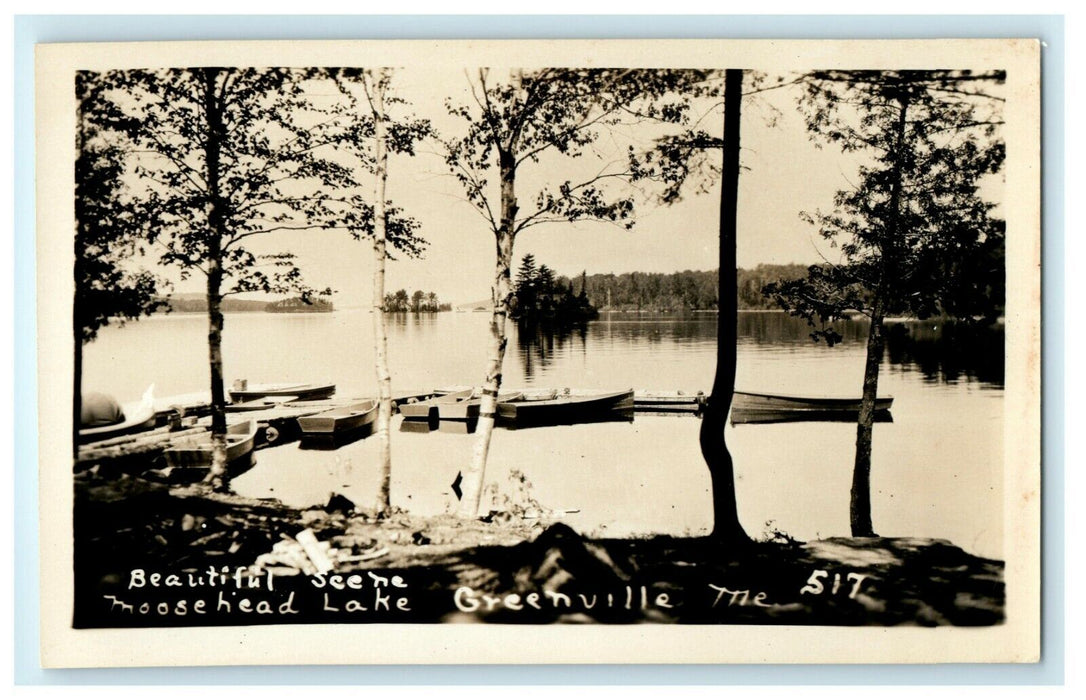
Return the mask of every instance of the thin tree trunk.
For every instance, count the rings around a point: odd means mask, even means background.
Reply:
[[[884,347],[883,320],[883,301],[881,296],[876,299],[868,336],[863,387],[862,401],[857,423],[856,448],[850,503],[850,520],[852,535],[856,537],[875,537],[871,514],[870,479],[873,429],[880,365]]]
[[[223,376],[222,337],[224,321],[221,308],[223,271],[222,264],[222,242],[225,226],[225,213],[220,191],[220,159],[223,136],[223,122],[221,108],[216,92],[218,69],[202,69],[205,118],[208,126],[205,143],[205,157],[207,169],[207,185],[209,196],[207,213],[209,226],[207,249],[207,297],[209,326],[208,339],[212,420],[212,463],[206,481],[216,490],[228,490],[230,477],[227,472],[225,401]]]
[[[491,344],[477,427],[477,436],[470,464],[462,482],[463,495],[458,513],[463,517],[474,517],[478,515],[482,495],[486,464],[497,411],[497,397],[502,383],[502,368],[507,345],[506,326],[511,304],[512,292],[511,271],[514,239],[513,228],[517,209],[515,193],[515,165],[513,155],[504,150],[500,152],[501,180],[501,225],[496,237],[496,264],[492,292]]]
[[[710,472],[712,488],[714,524],[712,535],[723,542],[734,544],[750,542],[738,518],[733,461],[727,447],[724,434],[727,414],[733,397],[736,368],[737,281],[736,270],[737,213],[740,139],[740,106],[743,70],[729,68],[725,75],[725,119],[723,137],[723,162],[720,213],[719,278],[719,298],[717,362],[712,390],[703,412],[699,438],[702,453]]]
[[[387,176],[387,151],[385,141],[384,106],[385,75],[382,70],[378,75],[371,105],[375,122],[374,140],[376,168],[376,185],[374,207],[374,265],[372,302],[375,345],[375,368],[379,397],[379,405],[375,428],[379,444],[379,462],[381,473],[377,496],[376,509],[378,517],[386,517],[390,511],[391,452],[390,437],[391,403],[391,379],[388,361],[387,336],[387,323],[383,309],[384,299],[386,255],[386,216],[385,207]]]
[[[857,423],[856,446],[850,501],[850,524],[853,537],[875,537],[871,513],[870,478],[874,418],[880,365],[884,348],[883,322],[886,311],[886,301],[891,292],[889,280],[896,265],[896,252],[900,223],[900,205],[903,174],[903,158],[907,124],[908,98],[905,94],[898,96],[899,112],[896,127],[895,161],[885,234],[880,246],[882,262],[879,281],[873,304],[866,353],[862,400]]]

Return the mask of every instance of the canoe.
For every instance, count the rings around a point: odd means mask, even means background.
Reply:
[[[437,417],[439,404],[450,404],[472,398],[474,392],[471,388],[461,391],[445,394],[426,401],[402,404],[398,407],[401,414],[406,420],[429,420]]]
[[[862,399],[849,397],[806,397],[778,394],[769,394],[735,391],[733,397],[731,423],[755,423],[797,421],[828,421],[853,420],[858,417]],[[876,399],[875,408],[876,416],[883,415],[889,412],[893,402],[893,396],[883,396]]]
[[[297,421],[303,435],[330,435],[355,430],[371,423],[376,419],[379,403],[375,400],[365,400],[312,415],[299,417]]]
[[[335,393],[335,384],[287,383],[279,383],[275,384],[246,384],[242,387],[229,390],[231,401],[236,404],[267,398],[289,397],[293,400],[311,400],[327,398]]]
[[[443,421],[448,420],[469,420],[478,418],[483,397],[473,397],[450,403],[438,403],[437,407],[439,419]],[[506,392],[498,394],[497,403],[513,401],[523,398],[522,392]]]
[[[771,410],[753,411],[745,411],[741,409],[732,411],[730,415],[730,421],[732,425],[748,424],[762,424],[808,422],[834,422],[855,424],[858,418],[858,411],[821,411],[817,410],[805,411],[775,411]],[[893,417],[889,410],[875,411],[874,423],[893,423]]]
[[[509,401],[498,404],[499,417],[507,421],[540,423],[549,422],[557,423],[561,422],[574,423],[584,419],[590,420],[594,417],[616,411],[632,411],[634,407],[633,390],[615,392],[558,396],[554,399]]]
[[[806,411],[810,410],[825,411],[846,411],[859,412],[862,402],[862,398],[816,397],[807,397],[735,391],[733,395],[732,409],[750,411],[764,410],[783,411]],[[890,410],[893,400],[892,395],[876,398],[875,411]]]
[[[121,409],[124,418],[119,422],[106,425],[82,428],[78,432],[79,442],[83,443],[109,439],[155,427],[156,419],[153,395],[154,385],[152,384],[144,393],[139,401],[122,404]]]
[[[208,432],[175,440],[164,452],[167,463],[170,467],[187,468],[210,467],[212,458],[211,433]],[[253,449],[258,426],[256,421],[250,420],[227,427],[227,460],[228,464],[250,455]]]

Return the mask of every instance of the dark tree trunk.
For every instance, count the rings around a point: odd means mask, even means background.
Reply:
[[[82,392],[82,369],[83,351],[82,330],[78,312],[74,312],[73,316],[74,346],[73,391],[73,426],[72,435],[73,457],[78,458],[79,439],[78,438],[81,425]]]
[[[713,537],[731,544],[744,544],[750,541],[738,518],[733,461],[727,447],[724,434],[727,414],[732,400],[736,370],[737,281],[736,272],[737,206],[740,139],[740,106],[743,76],[743,70],[728,69],[725,76],[725,119],[723,137],[723,162],[720,216],[719,273],[719,300],[717,362],[712,390],[704,408],[700,433],[701,450],[711,476],[714,520]]]
[[[871,322],[868,336],[862,399],[857,426],[855,458],[850,503],[850,516],[851,532],[854,537],[875,537],[871,514],[870,479],[873,430],[880,364],[884,347],[882,299],[877,299]]]
[[[897,239],[900,233],[900,205],[903,174],[903,162],[907,125],[908,97],[903,94],[898,97],[899,109],[895,132],[895,163],[892,173],[891,191],[885,232],[880,244],[881,262],[881,278],[875,291],[866,351],[862,401],[857,423],[856,446],[852,485],[850,496],[850,524],[853,537],[875,537],[871,513],[871,495],[870,483],[873,430],[880,365],[884,349],[883,323],[886,312],[886,301],[891,293],[891,279],[897,264]]]
[[[222,264],[222,242],[225,231],[225,212],[220,190],[220,160],[224,134],[222,107],[217,95],[217,69],[211,68],[202,70],[205,116],[208,126],[205,144],[205,153],[209,199],[207,211],[209,227],[207,249],[207,295],[209,326],[208,339],[212,421],[212,461],[207,480],[214,490],[227,490],[229,486],[229,475],[227,471],[225,397],[223,377],[222,334],[224,322],[221,308],[223,271]]]
[[[73,458],[78,458],[79,432],[81,426],[82,400],[83,331],[83,322],[82,301],[80,297],[80,285],[85,275],[81,265],[82,258],[85,253],[78,248],[82,242],[82,228],[86,222],[80,221],[77,213],[76,227],[77,231],[75,244],[73,273],[75,282],[75,297],[73,303],[73,331],[74,353],[73,380],[73,411],[72,440]],[[78,102],[78,125],[76,137],[76,154],[77,160],[82,158],[85,144],[82,98],[82,84],[77,75],[77,93],[80,98]],[[78,173],[79,169],[77,161],[76,167]],[[77,212],[79,207],[77,202]]]

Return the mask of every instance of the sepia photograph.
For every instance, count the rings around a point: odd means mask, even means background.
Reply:
[[[40,45],[37,52],[39,319],[43,665],[457,662],[1003,662],[1039,658],[1040,331],[1039,44],[1029,39],[916,41],[302,42]]]

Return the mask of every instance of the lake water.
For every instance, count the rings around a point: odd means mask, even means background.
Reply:
[[[880,394],[894,395],[893,422],[875,426],[872,475],[873,521],[880,535],[946,538],[977,555],[1002,556],[1003,450],[1002,332],[972,333],[930,322],[913,322],[893,328],[880,377]],[[530,497],[550,509],[573,510],[564,520],[581,531],[598,535],[705,534],[711,526],[710,480],[698,447],[698,418],[637,415],[633,423],[610,423],[494,432],[486,479],[496,499]],[[581,331],[557,335],[513,333],[504,367],[504,387],[709,391],[715,367],[716,315],[663,315],[606,313]],[[725,434],[736,464],[740,518],[750,534],[759,536],[775,528],[800,539],[849,535],[848,509],[856,425],[824,422],[729,426]],[[224,335],[225,381],[335,381],[339,397],[373,395],[372,315],[363,310],[340,310],[330,314],[227,314]],[[833,349],[811,342],[806,324],[781,313],[739,314],[737,389],[813,395],[860,395],[866,327],[857,321],[840,326],[844,341]],[[172,314],[104,330],[84,354],[84,389],[108,391],[122,400],[136,398],[153,381],[157,397],[207,388],[206,317]],[[446,313],[392,317],[389,342],[394,392],[481,382],[486,362],[489,313]],[[257,452],[257,466],[234,481],[234,489],[247,496],[273,496],[298,508],[324,503],[333,491],[364,505],[372,502],[377,488],[376,441],[368,438],[332,451],[304,449],[297,443]],[[454,509],[451,482],[469,461],[474,436],[439,431],[423,434],[399,432],[399,417],[393,419],[393,505],[426,515]]]

